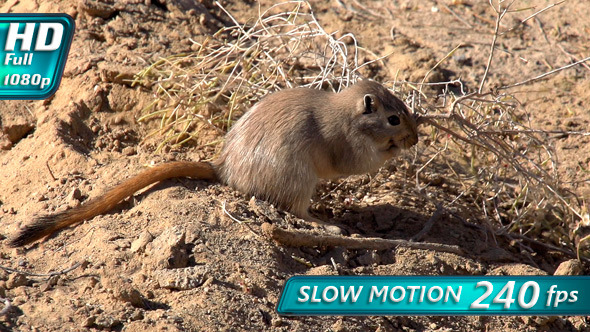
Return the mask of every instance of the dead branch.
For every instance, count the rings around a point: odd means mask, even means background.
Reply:
[[[529,79],[516,83],[509,85],[503,86],[498,88],[498,90],[505,90],[524,85],[537,81],[538,81],[556,73],[570,68],[578,65],[590,60],[590,57],[587,57],[583,59],[575,62],[550,71]]]
[[[278,243],[284,246],[293,247],[343,247],[347,249],[386,250],[398,247],[405,247],[414,249],[429,250],[452,253],[460,255],[465,254],[459,247],[455,246],[434,243],[414,242],[403,240],[397,240],[378,238],[356,238],[332,235],[319,235],[304,231],[296,230],[286,230],[265,222],[262,226],[262,230],[264,234]]]
[[[52,272],[45,274],[41,274],[25,271],[19,270],[4,266],[0,265],[0,269],[2,269],[10,273],[17,273],[30,276],[37,277],[45,277],[48,279],[54,276],[67,274],[82,265],[82,262],[78,262],[73,265],[69,268],[65,269],[61,271]]]
[[[493,33],[493,38],[490,47],[490,52],[487,63],[486,68],[479,86],[478,93],[482,93],[483,88],[489,72],[493,58],[499,31],[500,23],[502,19],[507,12],[509,8],[512,3],[510,3],[504,10],[500,12],[500,11],[495,9],[497,13],[497,15],[494,32]]]
[[[261,238],[261,236],[257,233],[245,222],[238,219],[229,213],[229,211],[227,211],[225,201],[223,201],[222,205],[222,209],[225,214],[232,220],[236,222],[241,225],[245,226],[256,238]]]
[[[434,224],[434,223],[438,221],[442,218],[444,214],[444,209],[441,203],[437,204],[436,209],[434,213],[428,220],[423,227],[423,229],[418,233],[411,238],[412,243],[419,241],[423,240],[423,239],[428,233]]]

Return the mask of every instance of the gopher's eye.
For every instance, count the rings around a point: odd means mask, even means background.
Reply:
[[[395,115],[391,115],[393,116],[388,117],[388,121],[390,125],[395,126],[399,125],[401,122],[399,117]]]

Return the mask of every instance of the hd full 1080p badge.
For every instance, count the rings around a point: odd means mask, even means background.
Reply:
[[[54,94],[60,83],[74,32],[75,26],[73,19],[68,14],[0,14],[0,99],[45,99]]]

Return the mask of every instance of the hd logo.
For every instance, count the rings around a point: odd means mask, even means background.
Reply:
[[[53,95],[59,86],[74,32],[74,21],[68,14],[0,14],[0,99],[44,99]]]

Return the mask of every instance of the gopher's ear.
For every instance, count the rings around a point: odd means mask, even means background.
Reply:
[[[375,96],[371,94],[365,94],[363,98],[364,106],[364,110],[363,114],[370,114],[374,112],[374,104]]]

